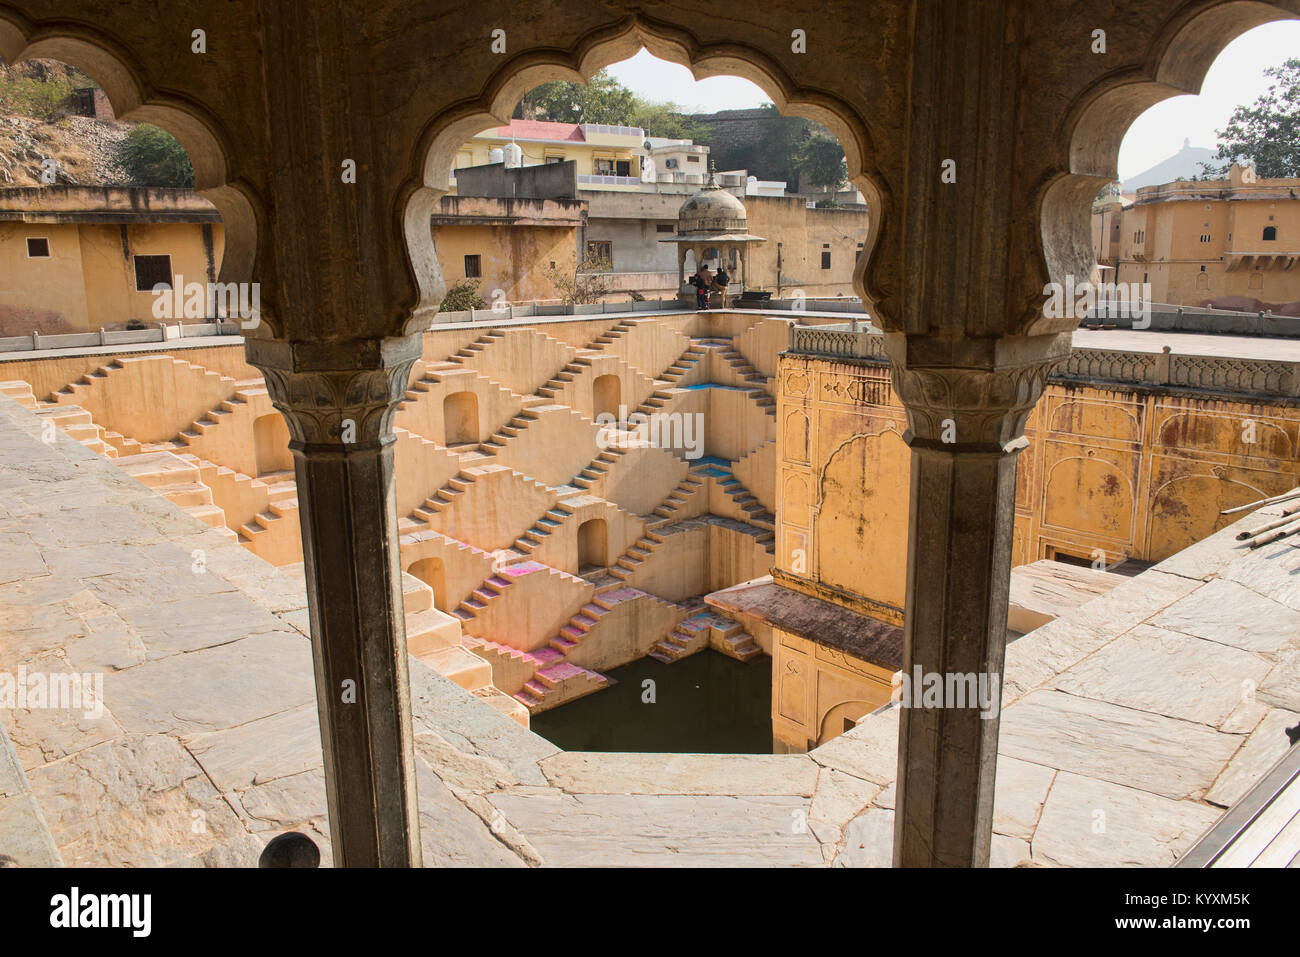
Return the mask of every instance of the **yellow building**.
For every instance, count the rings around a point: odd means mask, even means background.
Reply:
[[[1030,445],[1019,456],[1012,564],[1020,566],[1046,559],[1111,569],[1130,559],[1136,567],[1166,559],[1236,520],[1220,511],[1292,489],[1300,482],[1300,347],[1224,337],[1189,355],[1162,352],[1159,339],[1140,332],[1106,333],[1105,348],[1077,348],[1057,370],[1024,429]],[[773,732],[779,749],[802,751],[830,739],[890,699],[892,675],[902,664],[911,453],[903,438],[908,426],[883,353],[883,337],[864,328],[794,326],[777,374],[777,540],[772,575],[707,597],[710,604],[733,616],[770,646],[773,659]]]
[[[1150,283],[1153,302],[1251,311],[1264,310],[1300,315],[1300,189],[1300,178],[1256,179],[1251,169],[1233,165],[1227,180],[1181,181],[1138,189],[1136,201],[1127,206],[1116,196],[1094,205],[1092,216],[1093,245],[1098,263],[1115,267],[1114,281],[1125,283]]]
[[[443,196],[439,212],[431,217],[432,236],[440,268],[447,286],[469,279],[479,279],[478,292],[489,308],[495,302],[521,302],[555,300],[561,296],[551,277],[553,270],[560,275],[572,276],[576,267],[577,235],[587,204],[577,200]]]
[[[132,319],[155,323],[153,286],[160,282],[210,283],[216,280],[224,248],[224,234],[217,209],[188,189],[51,186],[0,190],[0,336],[21,336],[32,332],[55,333],[121,328]]]
[[[571,161],[576,163],[579,189],[636,190],[641,189],[642,157],[645,153],[645,133],[641,128],[596,124],[577,124],[515,119],[508,125],[479,133],[459,150],[454,161],[453,170],[505,161],[507,165],[530,166]],[[508,154],[515,149],[519,150],[513,160]]]

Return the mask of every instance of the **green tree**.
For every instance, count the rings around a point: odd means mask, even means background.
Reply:
[[[524,96],[516,108],[515,117],[560,122],[618,125],[626,123],[632,113],[635,97],[631,90],[621,84],[605,70],[601,70],[586,84],[568,81],[554,81],[542,84]]]
[[[0,114],[21,115],[48,122],[58,118],[66,113],[67,101],[73,90],[72,84],[64,77],[52,77],[45,79],[15,75],[8,78],[0,78]]]
[[[160,187],[192,188],[194,184],[194,172],[188,157],[180,143],[165,130],[146,124],[137,124],[120,143],[117,153],[118,162],[134,185]]]
[[[478,294],[480,280],[476,278],[468,278],[449,286],[439,308],[438,312],[447,312],[466,311],[473,309],[485,308],[486,304],[484,299]]]
[[[675,139],[688,139],[698,145],[709,145],[713,139],[713,131],[710,127],[695,121],[676,104],[669,102],[653,102],[634,96],[633,108],[626,121],[626,125],[643,128],[647,136]]]
[[[1218,166],[1203,164],[1207,174],[1224,176],[1232,162],[1244,157],[1253,162],[1256,175],[1263,178],[1284,177],[1300,177],[1300,58],[1292,57],[1277,67],[1267,68],[1263,73],[1276,81],[1251,105],[1239,105],[1230,117],[1226,129],[1217,131],[1219,146],[1216,159],[1226,162]]]
[[[844,152],[835,140],[819,135],[811,135],[798,146],[792,159],[799,175],[800,189],[808,186],[838,189],[847,180],[847,170]]]

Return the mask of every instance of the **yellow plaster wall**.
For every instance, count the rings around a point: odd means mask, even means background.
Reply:
[[[151,323],[159,321],[153,314],[153,292],[135,290],[134,255],[170,255],[173,276],[182,276],[185,282],[215,282],[224,249],[224,233],[221,223],[209,224],[210,248],[204,237],[204,223],[59,224],[0,222],[0,274],[11,280],[0,286],[0,335],[20,335],[31,331],[22,327],[21,316],[27,309],[45,318],[40,328],[47,332],[77,332],[120,327],[132,318]],[[49,238],[50,259],[28,259],[26,238]],[[167,321],[185,321],[185,316],[175,315]]]

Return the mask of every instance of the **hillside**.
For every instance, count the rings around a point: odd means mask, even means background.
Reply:
[[[130,182],[115,160],[116,147],[133,125],[67,114],[65,100],[74,88],[94,85],[90,80],[64,64],[48,60],[33,60],[10,66],[0,61],[0,188],[45,185],[41,178],[46,158],[55,160],[57,183],[77,185],[120,185]]]

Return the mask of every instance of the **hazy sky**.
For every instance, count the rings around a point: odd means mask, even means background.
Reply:
[[[1200,96],[1179,96],[1159,103],[1139,117],[1125,137],[1119,155],[1119,178],[1130,178],[1177,152],[1187,137],[1193,146],[1217,148],[1216,129],[1222,129],[1236,105],[1253,102],[1269,86],[1263,69],[1281,64],[1288,56],[1300,56],[1300,21],[1284,21],[1265,25],[1244,34],[1225,48],[1208,73]],[[648,99],[673,101],[695,112],[755,107],[769,100],[759,87],[736,77],[715,77],[696,82],[687,68],[656,59],[643,49],[635,57],[610,67],[610,72],[627,86]]]

